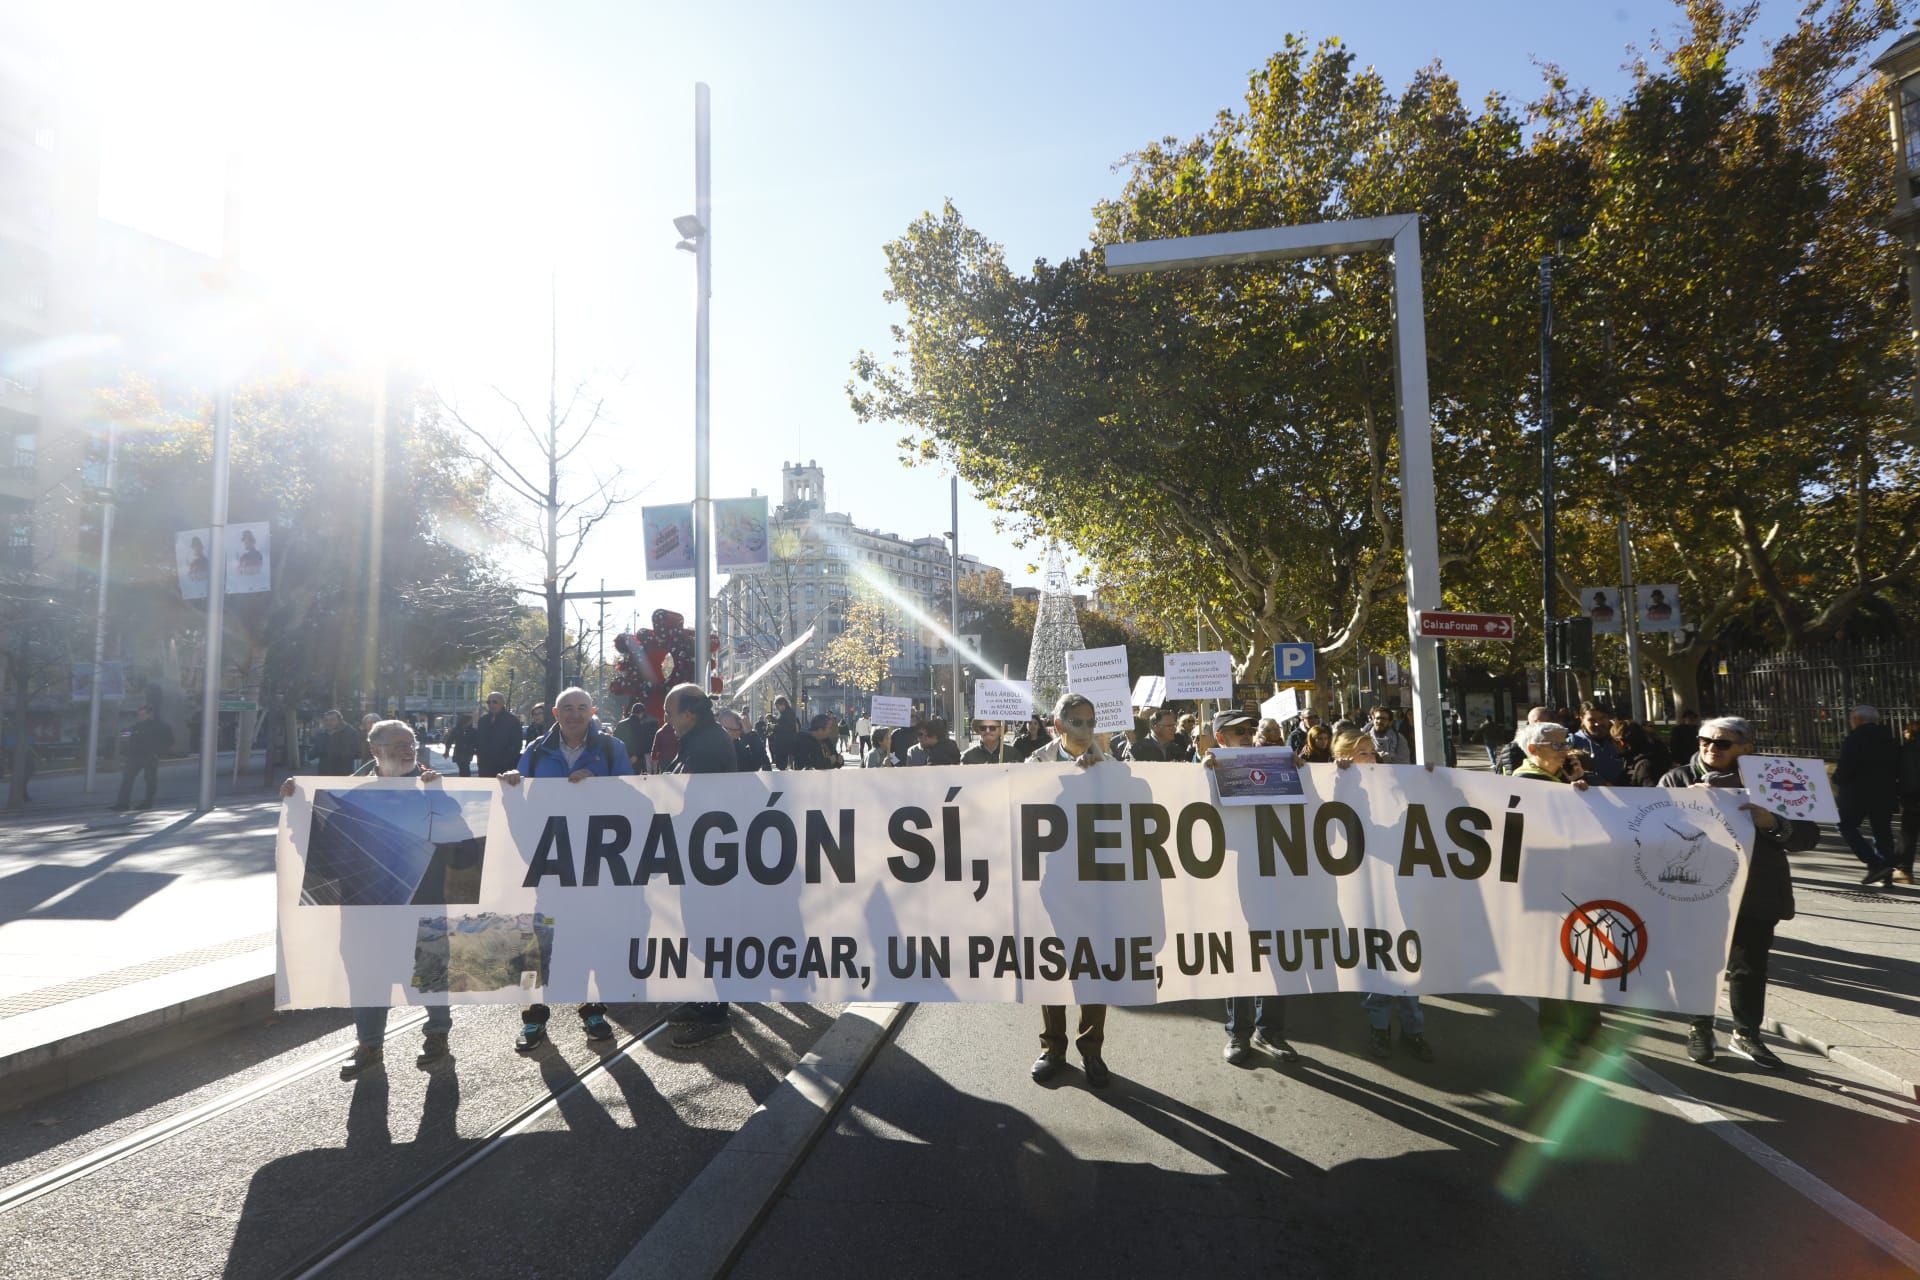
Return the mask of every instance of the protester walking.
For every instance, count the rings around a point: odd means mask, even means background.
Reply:
[[[1110,758],[1100,747],[1095,736],[1097,716],[1093,702],[1083,695],[1069,692],[1061,695],[1054,709],[1054,737],[1028,757],[1028,763],[1043,764],[1071,763],[1083,768],[1092,767]],[[1104,1035],[1107,1007],[1104,1003],[1080,1005],[1075,1045],[1081,1056],[1083,1075],[1089,1085],[1097,1088],[1106,1086],[1112,1077],[1103,1057]],[[1043,1083],[1054,1077],[1064,1064],[1067,1046],[1065,1005],[1042,1005],[1041,1052],[1029,1072],[1036,1083]]]
[[[1754,832],[1748,877],[1739,903],[1725,975],[1734,1028],[1728,1049],[1764,1068],[1777,1071],[1785,1065],[1762,1041],[1770,951],[1778,923],[1796,915],[1788,853],[1811,849],[1818,841],[1819,829],[1813,822],[1789,820],[1750,802],[1739,806],[1753,816]],[[1702,722],[1698,728],[1698,753],[1692,761],[1671,771],[1661,781],[1662,786],[1744,788],[1736,761],[1754,749],[1754,731],[1746,719],[1724,717]],[[1687,1054],[1696,1063],[1707,1064],[1715,1059],[1714,1014],[1709,1010],[1692,1018]]]
[[[359,775],[386,778],[414,778],[425,784],[439,781],[442,774],[421,764],[418,758],[418,741],[412,728],[402,720],[375,721],[366,735],[371,757],[367,765],[357,771]],[[351,1059],[339,1069],[339,1078],[350,1081],[383,1067],[385,1031],[389,1013],[388,1005],[354,1007],[352,1011],[357,1043]],[[427,1004],[422,1046],[415,1065],[426,1069],[448,1057],[448,1040],[451,1024],[451,1008],[444,1002]],[[293,795],[297,787],[290,777],[281,784],[280,795],[283,800]],[[338,712],[328,713],[338,720]]]
[[[1019,758],[1005,739],[1003,722],[996,720],[981,720],[975,722],[975,732],[979,739],[978,743],[967,750],[960,758],[960,763],[969,765],[984,764],[1005,764],[1018,762]]]
[[[588,691],[575,687],[564,690],[554,702],[555,721],[544,736],[527,744],[514,769],[498,774],[502,785],[517,786],[523,778],[564,777],[576,784],[590,777],[632,776],[635,772],[623,743],[609,732],[592,732],[595,709]],[[545,1003],[537,1003],[522,1010],[523,1026],[514,1046],[517,1052],[530,1053],[548,1044],[547,1025],[552,1011]],[[579,1004],[578,1011],[586,1037],[591,1041],[609,1041],[614,1034],[601,1002]]]
[[[115,810],[128,810],[135,777],[140,776],[144,783],[143,799],[138,809],[151,809],[155,798],[160,757],[173,746],[174,736],[170,726],[160,719],[151,705],[143,705],[137,710],[135,723],[128,730],[123,749],[122,777],[116,802],[110,807]]]
[[[891,767],[894,763],[891,746],[892,729],[886,726],[873,726],[870,731],[870,747],[866,754],[865,765],[869,768]]]
[[[1369,732],[1379,756],[1379,762],[1385,764],[1406,764],[1412,762],[1412,754],[1404,737],[1394,726],[1392,713],[1387,707],[1376,707],[1372,713]]]
[[[960,764],[961,756],[958,746],[951,739],[947,722],[941,717],[930,717],[918,726],[919,742],[910,755],[913,764],[941,765]]]
[[[1895,879],[1905,883],[1913,883],[1916,847],[1920,842],[1920,721],[1910,721],[1904,726],[1900,760],[1900,790],[1902,818],[1900,863],[1895,872]]]
[[[460,777],[465,778],[472,776],[472,766],[477,752],[478,736],[474,713],[461,713],[447,734],[444,744],[448,756],[456,766]]]
[[[806,733],[796,736],[788,767],[794,770],[825,770],[841,767],[842,760],[838,754],[837,727],[832,716],[823,713],[811,717]]]
[[[1492,716],[1488,716],[1483,722],[1478,731],[1479,737],[1487,753],[1490,767],[1496,772],[1502,772],[1501,766],[1500,751],[1511,739],[1511,733],[1498,723]]]
[[[522,725],[518,718],[508,710],[505,695],[497,691],[489,693],[486,702],[487,710],[476,725],[476,764],[479,777],[495,777],[514,768],[523,748]]]
[[[647,711],[644,702],[636,701],[629,704],[626,716],[616,723],[612,732],[622,741],[637,771],[645,772],[647,759],[651,752],[660,724]]]
[[[1050,736],[1043,718],[1037,714],[1029,719],[1023,727],[1022,732],[1015,738],[1013,746],[1016,757],[1024,760],[1047,744]]]
[[[709,696],[695,684],[688,683],[674,686],[664,698],[667,727],[680,743],[670,771],[677,775],[700,775],[739,772],[739,756],[725,730],[717,723]],[[680,1028],[670,1043],[677,1048],[696,1048],[732,1031],[726,1002],[701,1001],[684,1003],[669,1013],[668,1022]]]
[[[347,725],[340,710],[330,710],[323,714],[321,727],[313,734],[310,752],[318,773],[324,776],[346,776],[352,773],[360,756],[361,737],[354,729]]]
[[[1900,857],[1892,832],[1892,816],[1899,799],[1901,748],[1872,705],[1855,707],[1850,716],[1850,730],[1840,747],[1838,763],[1833,776],[1839,815],[1838,831],[1856,857],[1868,867],[1862,885],[1889,884]],[[1869,824],[1873,837],[1871,845],[1860,833],[1861,822]]]
[[[1374,1057],[1384,1059],[1392,1055],[1392,1023],[1396,1013],[1399,1019],[1401,1047],[1418,1061],[1433,1062],[1436,1056],[1424,1033],[1424,1011],[1417,996],[1368,991],[1362,998],[1361,1005],[1369,1026],[1369,1051]],[[1379,763],[1376,749],[1370,735],[1353,729],[1334,735],[1330,750],[1336,765],[1343,770],[1359,765]]]
[[[800,725],[796,714],[785,695],[775,699],[775,715],[768,737],[769,754],[774,768],[783,770],[790,767],[795,745],[800,735]]]
[[[1568,730],[1562,724],[1543,719],[1535,721],[1531,720],[1517,732],[1515,743],[1525,754],[1525,761],[1509,772],[1514,778],[1572,786],[1585,791],[1589,783],[1566,776],[1567,761],[1570,750]],[[1541,998],[1538,1003],[1537,1027],[1543,1041],[1566,1057],[1576,1057],[1603,1027],[1599,1007],[1571,1000]]]
[[[1593,702],[1582,703],[1580,714],[1580,728],[1568,736],[1570,748],[1586,753],[1589,778],[1608,785],[1617,785],[1625,781],[1625,768],[1612,737],[1612,717],[1609,709]]]

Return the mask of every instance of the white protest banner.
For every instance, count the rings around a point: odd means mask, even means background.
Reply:
[[[1836,800],[1825,763],[1820,760],[1749,754],[1741,757],[1738,762],[1740,775],[1752,801],[1785,818],[1837,824],[1839,817]]]
[[[874,695],[871,700],[871,721],[875,726],[906,727],[912,725],[912,699],[907,697]]]
[[[1214,651],[1190,653],[1168,653],[1164,655],[1164,669],[1168,698],[1176,700],[1231,700],[1234,694],[1231,656],[1227,652]]]
[[[1082,683],[1102,680],[1117,679],[1125,683],[1129,676],[1127,651],[1123,645],[1084,650],[1072,650],[1065,653],[1068,691],[1080,692]]]
[[[1456,769],[1303,765],[1300,804],[1220,808],[1208,772],[1190,764],[1096,765],[1021,765],[527,781],[299,778],[277,839],[279,1007],[685,1000],[837,1002],[857,999],[1121,1004],[1330,990],[1540,996],[1689,1013],[1712,1008],[1744,880],[1752,823],[1736,790],[1595,788],[1583,793]]]
[[[975,718],[982,720],[1000,720],[1009,725],[1017,724],[1035,714],[1031,683],[1026,681],[996,680],[981,679],[974,684]],[[1048,710],[1040,713],[1046,716]]]
[[[1135,680],[1130,697],[1131,706],[1138,708],[1149,708],[1162,706],[1166,700],[1166,683],[1163,677],[1144,675]]]
[[[1081,681],[1073,686],[1071,691],[1087,697],[1094,703],[1097,717],[1096,733],[1119,733],[1135,727],[1130,688],[1123,678],[1113,679]]]
[[[1272,720],[1277,724],[1283,724],[1300,713],[1298,691],[1291,689],[1283,689],[1260,704],[1259,709],[1262,718]]]

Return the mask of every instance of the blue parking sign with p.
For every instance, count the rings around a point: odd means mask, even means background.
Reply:
[[[1274,644],[1274,679],[1278,682],[1307,682],[1315,680],[1315,644],[1302,642],[1287,642]]]

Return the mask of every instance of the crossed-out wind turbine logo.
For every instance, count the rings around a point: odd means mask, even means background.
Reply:
[[[1627,977],[1641,965],[1647,955],[1649,940],[1646,923],[1632,908],[1620,902],[1603,899],[1580,903],[1562,895],[1572,909],[1560,931],[1561,953],[1586,984],[1618,980],[1621,992],[1627,991]]]

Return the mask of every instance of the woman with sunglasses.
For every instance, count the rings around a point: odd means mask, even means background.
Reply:
[[[1813,822],[1789,820],[1750,802],[1739,806],[1752,814],[1755,826],[1752,862],[1737,914],[1726,974],[1734,1030],[1728,1048],[1764,1069],[1779,1070],[1785,1065],[1761,1040],[1770,952],[1777,923],[1795,916],[1789,853],[1812,848],[1818,841],[1819,829]],[[1687,764],[1669,771],[1660,782],[1665,787],[1743,787],[1736,761],[1754,748],[1754,732],[1748,721],[1732,716],[1703,721],[1698,728],[1698,754]],[[1688,1046],[1689,1058],[1703,1066],[1715,1060],[1714,1016],[1710,1011],[1693,1017]]]

